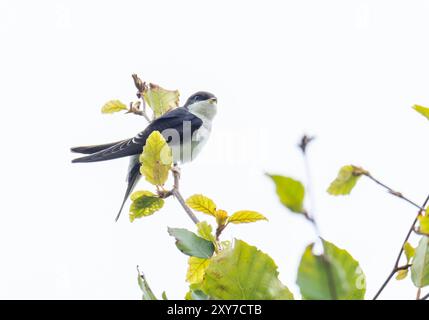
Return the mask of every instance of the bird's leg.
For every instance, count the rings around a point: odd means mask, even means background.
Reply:
[[[172,170],[173,175],[174,179],[174,184],[173,188],[178,190],[179,188],[179,182],[181,173],[180,168],[177,164],[178,163],[174,163],[174,164],[171,170]]]

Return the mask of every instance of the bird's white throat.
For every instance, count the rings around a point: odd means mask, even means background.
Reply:
[[[217,107],[216,103],[211,102],[207,101],[203,101],[195,103],[189,105],[188,110],[192,113],[198,117],[203,121],[203,125],[207,127],[208,126],[206,125],[211,126],[211,122],[215,116],[217,112]]]

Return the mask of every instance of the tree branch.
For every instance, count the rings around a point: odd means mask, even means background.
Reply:
[[[174,184],[172,190],[166,191],[158,191],[158,195],[159,197],[164,199],[173,196],[176,198],[184,210],[190,218],[196,225],[200,222],[193,212],[187,205],[184,199],[179,190],[180,171],[178,167],[175,165],[174,166],[171,170],[173,174],[174,182]]]
[[[194,223],[197,224],[200,222],[199,220],[192,211],[186,204],[186,203],[184,199],[177,188],[173,188],[172,192],[174,196],[178,201],[181,205],[185,211]]]
[[[405,245],[412,233],[418,220],[418,217],[424,209],[423,209],[427,204],[429,200],[429,195],[428,195],[425,200],[422,206],[423,207],[418,206],[419,209],[418,213],[409,229],[400,249],[396,260],[393,268],[391,272],[380,288],[375,295],[373,299],[374,300],[376,300],[382,292],[396,272],[403,269],[403,268],[399,267],[399,263],[401,258],[404,251],[404,247]]]

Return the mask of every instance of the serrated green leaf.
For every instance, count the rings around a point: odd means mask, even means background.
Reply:
[[[177,107],[179,103],[179,91],[175,90],[173,91],[164,89],[158,85],[150,83],[149,86],[143,95],[146,102],[153,111],[156,119],[161,116],[167,112]]]
[[[397,279],[395,280],[402,280],[406,278],[408,274],[408,269],[403,269],[405,270],[399,270],[395,278]]]
[[[294,297],[287,287],[282,284],[278,278],[278,274],[277,267],[273,260],[268,255],[240,240],[236,240],[233,249],[224,250],[212,258],[210,264],[206,270],[202,286],[203,291],[212,299],[254,300],[258,299],[267,300],[290,300]]]
[[[304,213],[303,204],[305,192],[305,189],[302,183],[289,177],[278,175],[272,175],[268,174],[275,184],[276,188],[276,192],[282,204],[292,211],[296,213]]]
[[[138,276],[138,284],[143,294],[142,297],[143,300],[157,300],[156,296],[153,293],[144,275],[139,273]]]
[[[128,108],[126,105],[119,100],[111,100],[109,101],[103,105],[102,110],[101,110],[103,114],[110,114],[124,110],[127,110]]]
[[[216,205],[213,200],[201,194],[195,194],[190,197],[186,200],[186,204],[191,208],[197,211],[208,214],[214,216],[215,216],[216,210]]]
[[[188,268],[186,277],[186,281],[192,284],[193,283],[200,283],[203,279],[204,274],[206,269],[211,261],[208,259],[204,259],[196,257],[190,257],[188,260]]]
[[[230,216],[228,217],[227,221],[230,223],[238,224],[243,223],[249,223],[258,221],[263,220],[268,220],[266,217],[259,213],[255,211],[246,210],[242,210],[236,212]]]
[[[407,242],[404,244],[404,248],[403,248],[407,259],[407,263],[410,263],[415,254],[415,248],[413,248],[409,242]]]
[[[130,213],[129,218],[132,223],[136,218],[140,218],[151,215],[162,208],[164,204],[164,200],[160,198],[156,195],[149,191],[136,191],[131,196],[132,203],[130,207]]]
[[[428,119],[429,119],[429,108],[424,107],[419,105],[414,105],[413,108],[419,113]]]
[[[191,232],[185,229],[179,228],[168,228],[168,233],[176,239],[176,245],[178,249],[182,252],[187,255],[206,259],[210,258],[213,254],[214,250],[214,246],[212,242],[202,238]]]
[[[197,231],[199,235],[200,236],[205,239],[212,242],[216,242],[214,234],[213,236],[213,231],[212,226],[207,223],[206,221],[202,221],[197,224]]]
[[[169,171],[173,162],[172,151],[159,131],[153,131],[148,138],[139,159],[141,163],[140,172],[145,177],[147,181],[154,185],[162,186],[168,178]]]
[[[346,195],[350,194],[351,190],[353,189],[361,175],[367,173],[366,171],[361,168],[350,165],[346,165],[341,168],[335,180],[332,182],[327,190],[328,193],[332,195]]]
[[[421,288],[429,285],[429,236],[422,236],[416,249],[415,254],[411,268],[411,277],[413,282],[416,287]]]
[[[322,240],[324,249],[324,255],[317,255],[313,253],[313,248],[314,244],[310,244],[305,250],[300,263],[298,272],[297,283],[300,288],[303,299],[310,300],[340,300],[363,299],[366,291],[365,281],[365,277],[358,263],[346,250],[340,249],[328,241]]]

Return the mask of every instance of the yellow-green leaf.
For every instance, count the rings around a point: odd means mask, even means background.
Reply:
[[[200,236],[204,239],[213,242],[215,242],[215,235],[214,237],[212,230],[213,232],[212,226],[207,223],[206,221],[202,221],[197,224],[197,231],[199,235]]]
[[[147,181],[154,185],[162,186],[166,181],[173,161],[171,148],[169,147],[164,138],[159,131],[153,131],[147,139],[140,158],[141,165],[140,172],[145,177]]]
[[[422,115],[428,119],[429,119],[429,108],[424,107],[419,105],[414,105],[413,108]]]
[[[178,106],[179,102],[179,91],[175,90],[173,91],[164,89],[158,85],[150,83],[148,88],[144,93],[144,98],[146,102],[153,111],[156,119],[165,113]]]
[[[249,223],[258,221],[263,220],[268,220],[266,217],[259,213],[255,211],[245,210],[240,210],[242,211],[238,211],[233,214],[228,218],[228,222],[236,224],[245,223]]]
[[[210,259],[204,259],[196,257],[190,257],[188,260],[188,268],[186,277],[186,281],[187,281],[192,284],[193,283],[200,283],[203,279],[204,273],[210,262]]]
[[[217,255],[210,259],[210,264],[206,270],[202,284],[203,291],[212,299],[227,300],[231,299],[236,300],[289,300],[293,299],[293,295],[286,286],[283,285],[278,278],[278,274],[277,267],[272,258],[255,247],[249,245],[243,241],[239,240],[235,240],[235,244],[233,248],[224,250]]]
[[[396,276],[396,280],[402,280],[406,278],[408,274],[408,269],[403,269],[405,270],[399,270]]]
[[[216,211],[216,206],[214,202],[209,198],[201,194],[197,194],[190,197],[186,200],[186,204],[191,208],[197,211],[208,214],[214,216]]]
[[[136,191],[131,196],[132,203],[130,207],[130,213],[129,218],[132,223],[136,218],[140,218],[146,216],[148,216],[161,209],[164,204],[164,200],[160,198],[156,195],[149,191]]]
[[[335,180],[332,182],[327,190],[328,193],[332,195],[348,195],[354,187],[356,183],[362,174],[367,174],[367,171],[363,170],[362,168],[356,167],[352,165],[346,165],[341,168]]]
[[[304,199],[305,191],[304,187],[302,183],[289,177],[282,176],[278,175],[272,175],[268,174],[275,184],[276,188],[276,192],[282,204],[293,212],[298,213],[304,213],[303,203]]]
[[[117,112],[124,110],[127,110],[128,108],[126,105],[119,100],[111,100],[104,104],[101,111],[105,114],[109,114]]]
[[[429,216],[426,212],[426,215],[422,216],[423,215],[418,216],[419,224],[419,232],[423,233],[424,234],[429,235]]]
[[[411,259],[414,257],[415,253],[415,248],[413,248],[409,242],[407,242],[404,244],[404,248],[403,248],[407,259],[407,263],[410,263]]]
[[[429,236],[422,236],[416,249],[415,254],[411,268],[411,277],[413,282],[416,287],[421,288],[429,285]]]

